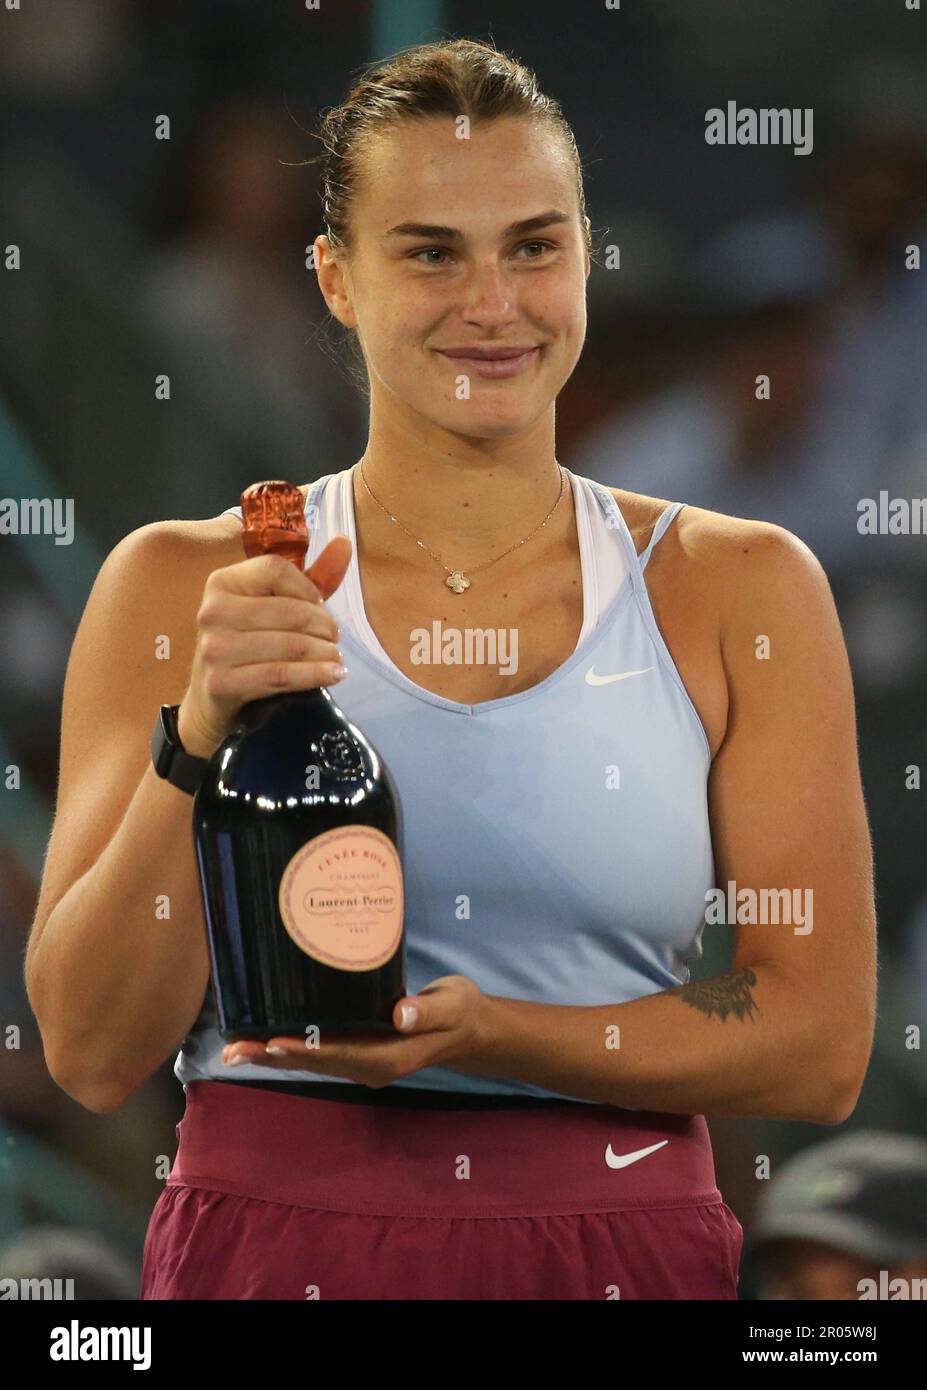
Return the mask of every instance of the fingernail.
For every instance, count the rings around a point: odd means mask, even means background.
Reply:
[[[416,1007],[411,1005],[403,1005],[401,1008],[401,1028],[407,1028],[412,1026],[417,1021],[418,1015],[418,1011]]]
[[[286,1056],[286,1050],[280,1046],[274,1045],[267,1045],[265,1050],[267,1054],[278,1056]]]
[[[246,1059],[240,1054],[236,1054],[225,1061],[225,1065],[230,1066],[234,1066],[243,1063]]]
[[[340,680],[346,677],[348,673],[347,668],[343,665],[333,663],[330,668],[332,680]]]

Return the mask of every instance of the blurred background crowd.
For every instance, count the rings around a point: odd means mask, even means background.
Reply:
[[[116,1114],[84,1112],[49,1080],[23,985],[22,962],[54,806],[63,675],[73,634],[100,562],[121,535],[154,519],[214,516],[258,476],[313,478],[351,465],[366,445],[366,409],[305,258],[321,224],[314,131],[321,109],[341,101],[356,66],[408,44],[449,36],[487,38],[526,61],[575,127],[598,256],[588,283],[589,333],[583,356],[558,405],[558,457],[573,470],[614,486],[784,525],[810,545],[828,571],[844,628],[856,685],[861,761],[876,855],[880,942],[880,1015],[870,1074],[856,1113],[837,1135],[810,1125],[712,1119],[720,1187],[749,1234],[742,1297],[852,1297],[859,1271],[897,1260],[927,1275],[927,1073],[916,1039],[927,1001],[927,813],[909,769],[927,765],[927,534],[862,535],[858,531],[861,498],[927,498],[926,278],[918,263],[927,239],[927,32],[919,12],[870,0],[783,0],[659,2],[619,8],[536,0],[529,25],[515,0],[323,0],[319,8],[241,0],[36,0],[0,18],[0,134],[4,245],[20,247],[21,268],[5,268],[0,363],[0,497],[74,497],[75,539],[59,548],[46,537],[0,536],[0,768],[21,767],[21,788],[0,788],[0,1275],[78,1274],[78,1296],[133,1297],[143,1235],[184,1102],[169,1062]],[[813,109],[813,152],[799,157],[788,146],[708,146],[704,113],[731,100],[740,106]],[[715,928],[697,974],[725,969],[730,946]],[[763,1231],[778,1262],[774,1278],[761,1265]],[[158,373],[172,379],[171,402],[153,397]],[[771,377],[770,400],[756,400],[757,374]],[[757,1155],[769,1156],[772,1181],[757,1180]],[[155,138],[161,116],[170,116],[170,139]]]

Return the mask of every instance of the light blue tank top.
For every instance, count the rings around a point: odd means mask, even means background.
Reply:
[[[490,995],[554,1004],[598,1006],[636,999],[688,982],[687,960],[700,958],[706,894],[715,884],[707,792],[711,755],[705,731],[657,625],[643,577],[650,553],[685,503],[673,503],[662,513],[640,558],[613,494],[605,486],[565,470],[573,491],[583,580],[584,622],[575,650],[562,665],[532,689],[473,705],[450,700],[421,688],[391,662],[366,619],[356,557],[352,473],[352,467],[314,482],[307,497],[308,568],[335,533],[348,534],[355,549],[344,580],[326,604],[339,623],[348,676],[330,690],[336,702],[373,742],[391,769],[403,814],[407,991],[411,995],[441,975],[464,974]],[[204,1079],[354,1082],[309,1071],[285,1071],[249,1064],[225,1068],[211,989],[173,1068],[181,1082]],[[471,1076],[435,1065],[403,1078],[403,1087],[536,1096],[566,1095],[513,1079]]]

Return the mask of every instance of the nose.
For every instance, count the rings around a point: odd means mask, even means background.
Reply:
[[[461,311],[464,321],[482,326],[510,323],[516,318],[516,310],[508,278],[503,268],[495,262],[487,262],[472,268],[466,279],[466,289]]]

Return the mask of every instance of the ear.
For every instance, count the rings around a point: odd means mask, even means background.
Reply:
[[[317,237],[313,244],[318,284],[329,311],[345,328],[357,328],[357,320],[352,304],[349,272],[343,261],[337,258],[328,237],[324,234]]]

